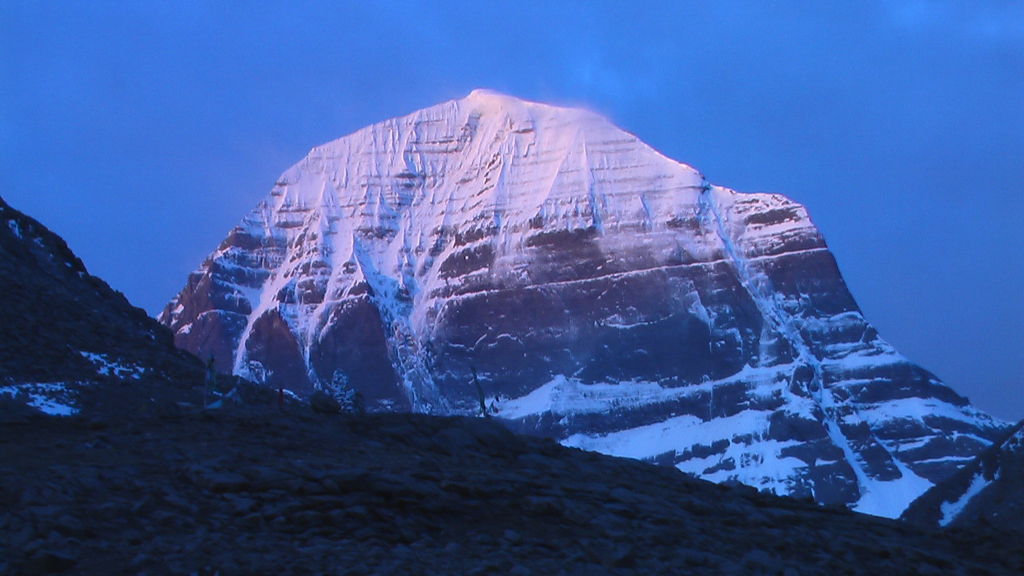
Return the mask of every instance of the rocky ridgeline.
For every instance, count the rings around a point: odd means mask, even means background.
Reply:
[[[265,389],[244,389],[239,402],[217,410],[201,410],[181,401],[149,401],[126,392],[106,414],[88,410],[69,418],[46,417],[7,400],[0,408],[0,574],[270,574],[436,574],[589,575],[612,574],[1020,574],[1024,567],[1020,537],[976,530],[929,533],[898,522],[763,494],[746,487],[727,487],[693,479],[674,469],[562,447],[549,439],[514,435],[492,420],[400,414],[358,416],[319,414],[295,402],[278,409],[276,396]]]
[[[0,360],[0,396],[22,394],[34,385],[55,386],[76,392],[82,387],[97,383],[116,383],[125,378],[147,383],[156,387],[169,380],[187,380],[203,376],[202,363],[194,356],[174,349],[172,334],[101,279],[88,273],[86,267],[61,238],[34,219],[11,207],[0,198]]]

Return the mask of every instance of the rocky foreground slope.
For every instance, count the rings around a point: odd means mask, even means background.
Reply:
[[[694,479],[674,469],[562,447],[551,440],[513,435],[492,420],[407,414],[356,416],[314,414],[307,406],[289,402],[282,412],[258,389],[239,395],[246,403],[206,411],[176,403],[158,403],[124,394],[113,412],[61,418],[12,414],[10,405],[0,405],[0,574],[62,573],[88,575],[131,574],[274,575],[291,574],[390,575],[511,574],[516,575],[799,574],[1020,574],[1024,567],[1019,535],[980,530],[929,533],[894,521]]]
[[[194,273],[160,316],[181,347],[204,357],[214,356],[220,369],[303,394],[339,377],[361,392],[371,409],[453,414],[475,414],[482,391],[494,415],[518,431],[555,437],[564,444],[665,464],[713,481],[736,480],[764,490],[855,506],[860,511],[894,517],[931,485],[949,476],[1002,433],[1007,425],[979,412],[930,373],[894,351],[864,318],[840,276],[835,260],[802,206],[776,194],[744,194],[712,185],[690,166],[670,160],[594,113],[539,104],[481,90],[466,97],[388,120],[319,147],[281,176],[270,192]]]
[[[101,279],[91,275],[62,239],[37,221],[10,206],[0,199],[0,396],[18,396],[47,411],[67,414],[78,410],[78,394],[99,384],[131,381],[157,389],[170,380],[203,379],[202,362],[190,354],[174,349],[172,334],[142,310],[131,305],[122,294],[112,289]]]

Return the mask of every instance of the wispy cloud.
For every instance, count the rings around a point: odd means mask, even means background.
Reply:
[[[1024,48],[1024,3],[1017,1],[998,0],[982,1],[938,0],[886,0],[885,5],[888,14],[896,25],[908,29],[928,33],[942,33],[974,41],[1003,44]]]

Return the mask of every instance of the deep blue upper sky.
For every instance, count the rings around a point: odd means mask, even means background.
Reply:
[[[278,175],[316,146],[369,124],[488,87],[522,98],[592,108],[669,156],[698,168],[713,182],[739,190],[780,192],[804,204],[824,234],[864,314],[899,351],[934,372],[984,410],[1008,419],[1024,418],[1024,4],[1015,1],[665,2],[661,6],[623,2],[292,2],[273,7],[255,2],[43,2],[6,0],[0,6],[0,196],[64,236],[89,268],[154,315],[183,286],[186,276],[269,190]]]

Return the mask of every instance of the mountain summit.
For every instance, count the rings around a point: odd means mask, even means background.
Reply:
[[[777,194],[745,194],[709,184],[693,167],[671,160],[592,112],[528,102],[483,89],[467,96],[373,125],[316,148],[280,177],[270,192],[192,275],[159,317],[174,332],[177,345],[240,375],[302,394],[340,378],[362,393],[370,410],[406,410],[444,414],[480,412],[481,404],[515,430],[551,435],[567,445],[667,464],[709,480],[734,480],[779,493],[850,505],[860,511],[894,518],[916,497],[989,445],[1006,426],[973,408],[933,375],[902,357],[866,322],[841,277],[834,259],[803,207]]]

